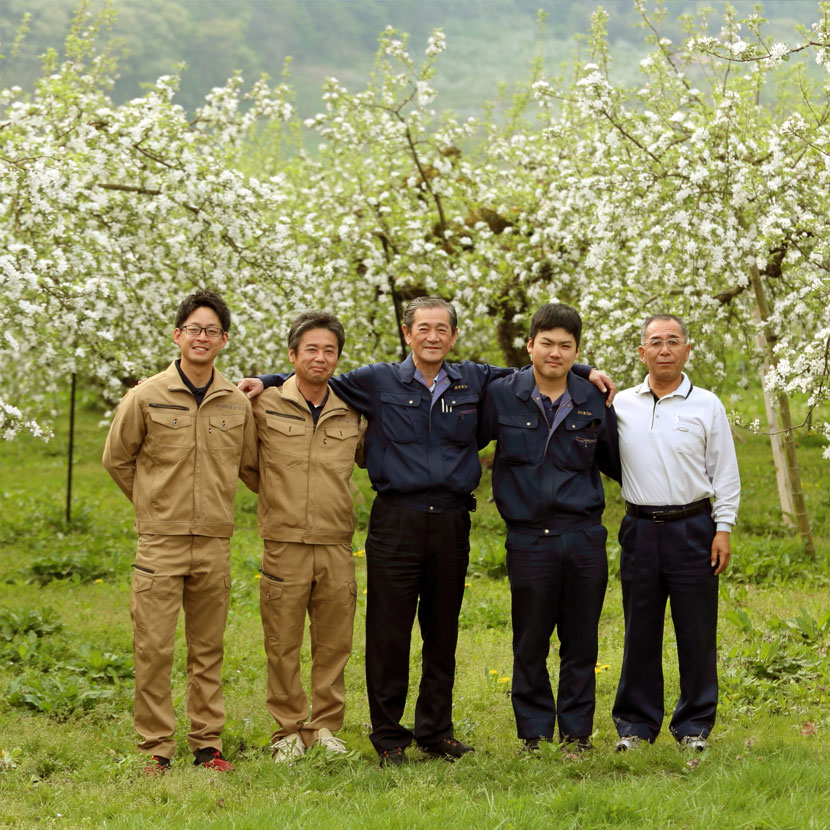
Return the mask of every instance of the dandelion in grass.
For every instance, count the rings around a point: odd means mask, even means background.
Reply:
[[[254,580],[257,581],[261,579],[261,575],[260,573],[256,573],[254,576]]]
[[[492,676],[494,676],[498,674],[497,670],[495,669],[490,669],[489,671],[489,675]]]
[[[469,588],[471,587],[471,583],[469,582],[465,582],[464,586],[465,588]]]
[[[598,661],[595,667],[595,673],[598,674],[610,668],[610,664],[600,664]]]
[[[498,683],[502,684],[510,682],[510,677],[508,676],[503,676],[498,679]]]
[[[365,549],[360,549],[362,550],[357,550],[353,552],[353,556],[358,558],[366,556],[365,555]]]

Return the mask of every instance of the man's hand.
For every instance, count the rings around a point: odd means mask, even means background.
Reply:
[[[726,531],[718,531],[715,535],[711,545],[711,553],[710,564],[715,569],[713,573],[717,575],[723,572],[727,567],[729,563],[731,555],[730,533]]]
[[[599,389],[602,393],[608,393],[605,406],[610,407],[616,394],[616,387],[613,381],[609,376],[592,367],[588,380]]]
[[[262,393],[264,390],[264,386],[262,382],[259,378],[253,377],[255,378],[245,378],[239,381],[237,385],[240,390],[245,393],[248,398],[252,400]]]

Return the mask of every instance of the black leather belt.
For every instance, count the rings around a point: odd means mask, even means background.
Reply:
[[[633,504],[626,502],[626,513],[632,516],[653,521],[658,523],[678,520],[696,515],[708,509],[710,505],[709,499],[702,499],[696,502],[684,505],[650,506]]]

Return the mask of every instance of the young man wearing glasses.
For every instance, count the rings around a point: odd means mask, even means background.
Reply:
[[[182,355],[165,370],[127,392],[118,407],[106,441],[103,465],[134,506],[139,539],[134,569],[130,607],[134,634],[135,682],[134,724],[142,739],[138,747],[151,758],[145,772],[153,776],[166,772],[175,750],[175,717],[170,686],[176,625],[180,608],[184,606],[187,647],[187,710],[191,726],[188,741],[197,765],[220,771],[233,771],[233,766],[223,758],[221,736],[225,715],[221,684],[224,633],[230,588],[229,539],[233,531],[233,508],[238,476],[255,492],[258,488],[256,432],[251,407],[246,397],[214,368],[215,358],[228,341],[231,313],[223,300],[213,292],[199,291],[185,298],[178,309],[172,338]]]
[[[652,744],[660,730],[664,715],[662,645],[666,600],[670,601],[676,639],[680,679],[680,697],[671,720],[670,731],[681,746],[703,752],[715,720],[717,704],[716,638],[719,574],[727,568],[730,557],[730,531],[736,520],[740,493],[739,473],[730,427],[723,405],[715,395],[694,385],[683,371],[691,351],[684,323],[674,315],[658,314],[645,320],[639,354],[649,373],[643,383],[622,392],[615,401],[622,469],[622,494],[627,509],[619,533],[621,548],[620,568],[625,618],[625,645],[621,676],[612,713],[619,735],[617,751],[634,750],[642,739]]]

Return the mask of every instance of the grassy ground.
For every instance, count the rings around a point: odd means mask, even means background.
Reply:
[[[825,828],[830,826],[830,662],[830,565],[830,465],[821,459],[820,441],[801,438],[801,461],[820,554],[816,563],[804,560],[797,537],[779,522],[771,460],[764,439],[750,436],[738,446],[745,493],[729,576],[721,582],[721,708],[711,750],[701,757],[684,756],[666,734],[642,752],[616,755],[610,712],[622,654],[622,619],[615,543],[609,542],[610,582],[601,624],[595,752],[579,760],[567,758],[553,745],[534,759],[520,758],[509,697],[511,662],[508,586],[504,577],[501,524],[484,483],[475,517],[469,581],[462,614],[455,702],[456,733],[479,751],[455,764],[431,761],[380,771],[368,737],[368,708],[362,680],[365,567],[361,530],[355,537],[359,598],[354,655],[347,669],[347,720],[342,736],[356,751],[352,758],[336,763],[314,752],[292,768],[274,766],[266,749],[272,725],[264,709],[265,660],[258,614],[258,557],[254,497],[240,490],[237,503],[238,529],[232,544],[234,586],[226,640],[225,689],[228,717],[224,751],[237,766],[237,774],[221,776],[191,767],[180,718],[178,758],[171,773],[158,781],[143,778],[131,720],[131,636],[128,607],[134,536],[130,506],[98,465],[104,434],[92,408],[80,417],[73,528],[63,527],[65,435],[47,445],[27,440],[0,446],[0,580],[0,825],[85,827],[323,827],[398,828],[459,826],[508,827]],[[666,694],[669,707],[678,692],[671,625],[665,635]],[[621,513],[618,487],[609,484],[606,520],[612,541]],[[180,646],[174,672],[174,695],[181,715],[185,680]],[[365,523],[370,493],[364,477],[359,480],[368,504],[358,505],[358,518]],[[418,675],[418,634],[412,650],[413,694]]]

